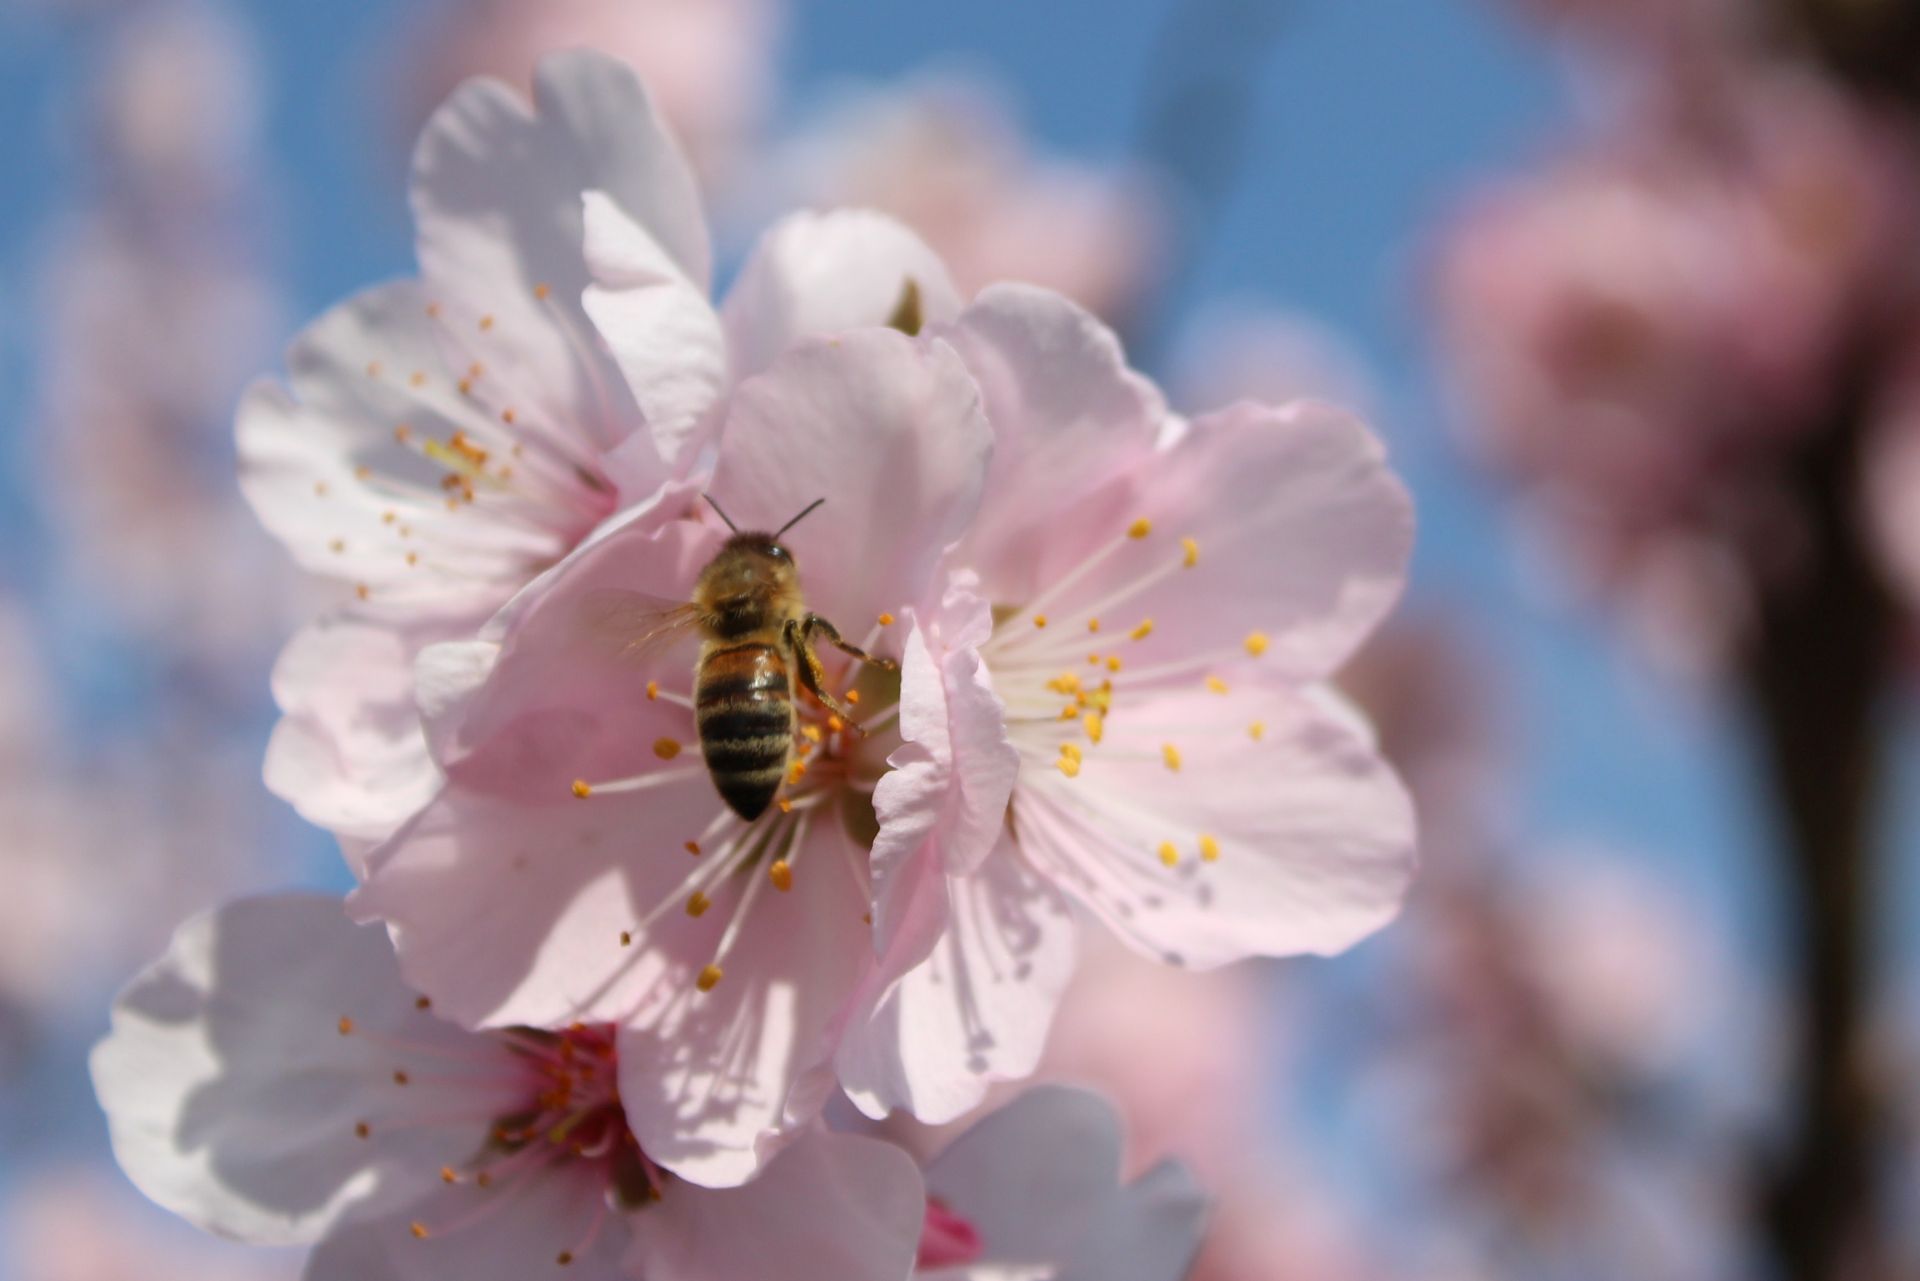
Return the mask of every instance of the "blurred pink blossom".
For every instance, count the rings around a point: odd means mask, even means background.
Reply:
[[[119,1179],[108,1172],[79,1165],[52,1165],[34,1170],[22,1190],[0,1204],[0,1235],[7,1243],[7,1261],[21,1281],[126,1281],[137,1276],[147,1281],[294,1281],[299,1274],[297,1259],[284,1255],[271,1255],[200,1235],[159,1215]]]
[[[484,75],[503,79],[523,93],[531,91],[538,62],[549,53],[582,48],[608,54],[632,66],[647,86],[656,110],[682,146],[710,195],[736,178],[761,127],[763,112],[774,91],[775,62],[786,17],[785,0],[441,0],[422,15],[396,73],[404,77],[406,135],[466,78]]]
[[[1342,335],[1308,315],[1249,300],[1209,303],[1185,327],[1177,345],[1172,389],[1176,405],[1191,414],[1216,409],[1246,398],[1276,404],[1302,399],[1337,403],[1371,418],[1381,408],[1378,387],[1365,362]]]
[[[778,155],[772,188],[779,203],[869,206],[896,216],[924,237],[949,268],[965,297],[995,282],[1018,281],[1055,289],[1115,323],[1123,322],[1158,279],[1167,247],[1161,196],[1148,176],[1119,167],[1103,169],[1042,154],[1022,136],[1002,92],[990,83],[950,75],[913,78],[892,86],[850,91]]]

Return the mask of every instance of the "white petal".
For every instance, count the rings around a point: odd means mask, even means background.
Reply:
[[[1093,1222],[1068,1264],[1059,1271],[1054,1281],[1182,1281],[1187,1275],[1204,1235],[1209,1200],[1183,1166],[1170,1160],[1161,1162],[1112,1198]]]

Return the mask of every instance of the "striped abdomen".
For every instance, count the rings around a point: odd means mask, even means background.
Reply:
[[[786,771],[793,737],[793,711],[785,657],[774,645],[752,641],[718,645],[702,655],[695,685],[696,722],[704,759],[719,793],[731,809],[745,820],[754,820],[772,803]]]

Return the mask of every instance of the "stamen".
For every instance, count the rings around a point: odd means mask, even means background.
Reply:
[[[1122,670],[1122,659],[1116,654],[1114,655],[1109,655],[1105,661],[1105,665],[1109,671],[1117,673]]]
[[[338,1020],[337,1027],[340,1036],[352,1036],[355,1026],[352,1017],[342,1015]]]
[[[672,738],[663,737],[656,740],[653,745],[653,753],[662,760],[673,760],[682,750],[680,743]]]
[[[769,879],[776,889],[784,893],[792,890],[793,876],[790,862],[785,859],[777,859],[768,868]]]
[[[895,621],[895,617],[892,613],[883,611],[877,617],[878,624],[883,627],[891,625]]]
[[[1258,657],[1265,653],[1270,643],[1269,638],[1262,632],[1256,631],[1248,634],[1244,642],[1245,649],[1250,656]]]
[[[1162,751],[1163,760],[1170,771],[1179,772],[1181,768],[1181,756],[1175,744],[1163,744]]]
[[[1036,628],[1045,628],[1048,622],[1047,617],[1043,614],[1034,616],[1033,623]]]
[[[1175,867],[1179,861],[1179,853],[1177,847],[1170,841],[1163,841],[1158,848],[1158,855],[1162,864],[1170,868]]]
[[[1263,738],[1265,731],[1265,727],[1263,722],[1255,721],[1249,727],[1249,735],[1255,741],[1259,741]]]
[[[1087,629],[1089,633],[1098,633],[1101,625],[1098,617],[1090,617],[1087,624]]]
[[[1197,542],[1193,537],[1186,537],[1182,539],[1183,554],[1183,567],[1192,569],[1197,563],[1199,551]]]
[[[1201,858],[1206,862],[1216,862],[1219,858],[1222,851],[1216,838],[1208,834],[1204,834],[1200,837],[1199,844]]]
[[[426,1226],[416,1219],[409,1224],[409,1230],[414,1239],[423,1241],[427,1239],[430,1235]]]
[[[1230,691],[1227,683],[1221,678],[1215,675],[1209,675],[1205,680],[1206,688],[1216,694],[1225,695]]]
[[[646,696],[649,701],[657,701],[660,692],[658,682],[654,680],[650,680],[647,684],[646,689]]]
[[[703,852],[700,843],[696,840],[689,840],[683,843],[683,848],[691,855],[697,857]]]
[[[700,972],[696,980],[696,988],[703,993],[710,992],[721,980],[724,976],[724,972],[720,965],[709,963]]]
[[[1127,533],[1129,538],[1137,540],[1146,538],[1151,533],[1152,525],[1150,521],[1144,517],[1136,519],[1129,527]]]
[[[1100,743],[1103,736],[1104,728],[1103,718],[1099,713],[1089,711],[1083,718],[1082,723],[1088,738],[1096,745]]]
[[[1151,617],[1145,619],[1129,633],[1131,639],[1135,641],[1143,640],[1152,633],[1154,623]]]
[[[703,915],[711,906],[711,901],[704,892],[695,890],[687,901],[685,909],[687,916],[696,919]]]
[[[584,780],[576,779],[571,784],[572,795],[580,799],[586,799],[592,795],[593,789],[591,785]]]

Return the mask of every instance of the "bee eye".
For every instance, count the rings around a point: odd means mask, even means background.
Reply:
[[[768,556],[774,560],[785,561],[789,559],[787,551],[780,544],[770,544],[767,550]]]

